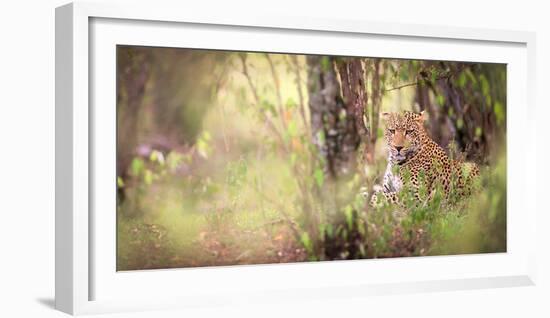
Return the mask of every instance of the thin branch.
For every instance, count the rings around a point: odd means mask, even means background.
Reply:
[[[230,151],[229,146],[226,129],[226,124],[225,120],[226,116],[225,103],[221,102],[220,105],[220,115],[222,124],[221,125],[224,144],[224,147],[227,154]],[[223,63],[222,69],[216,81],[215,90],[217,95],[221,88],[224,84],[224,81],[225,75],[229,65],[229,61],[228,60]]]
[[[242,64],[242,73],[246,78],[251,91],[253,95],[257,106],[261,108],[261,103],[259,95],[250,75],[246,63],[246,58],[244,54],[241,54],[240,57]],[[260,113],[262,116],[264,121],[269,129],[276,135],[280,142],[283,148],[286,152],[290,151],[285,147],[287,147],[283,137],[277,129],[275,125],[269,116],[267,116],[264,110],[260,109]]]
[[[261,104],[259,96],[257,92],[257,90],[249,74],[248,69],[246,62],[246,58],[244,54],[240,54],[239,56],[241,60],[242,64],[242,72],[243,74],[246,78],[251,91],[252,91],[257,106],[260,106]]]
[[[286,207],[284,205],[277,201],[272,199],[266,195],[262,192],[255,188],[257,194],[263,198],[265,200],[276,206],[278,211],[283,217],[291,229],[297,241],[299,242],[301,237],[301,233],[302,231],[299,226],[297,222],[292,219],[289,214],[285,212]]]
[[[297,56],[295,55],[290,55],[290,59],[293,65],[293,67],[292,68],[295,74],[295,78],[299,99],[300,109],[300,113],[306,132],[309,137],[310,133],[310,129],[309,124],[306,118],[306,107],[305,105],[304,98],[302,90],[302,80],[300,74],[300,68],[298,62]]]
[[[274,65],[273,61],[268,53],[266,53],[265,56],[269,64],[271,73],[273,80],[275,88],[277,100],[278,111],[281,122],[282,128],[286,130],[286,123],[284,115],[283,105],[281,92],[280,85],[280,81]]]
[[[422,80],[420,81],[418,81],[401,85],[387,89],[384,90],[384,92],[387,92],[404,88],[406,87],[415,86],[421,83],[425,83],[427,81]]]
[[[431,81],[429,80],[422,79],[417,81],[401,85],[384,90],[384,92],[387,92],[411,86],[413,86],[426,83],[431,83]],[[465,66],[463,66],[452,72],[448,72],[435,78],[434,82],[443,79],[449,79],[455,75],[458,74],[464,70]]]

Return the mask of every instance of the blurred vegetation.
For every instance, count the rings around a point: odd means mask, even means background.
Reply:
[[[122,270],[390,257],[500,252],[506,252],[506,65],[491,64],[229,52],[185,49],[117,46],[117,269]],[[400,194],[403,205],[397,206],[384,203],[372,208],[367,203],[374,184],[379,183],[386,166],[386,152],[378,113],[401,110],[428,111],[426,127],[430,135],[453,157],[477,162],[481,167],[481,176],[471,197],[444,196],[437,190],[431,200],[418,204],[406,187]]]

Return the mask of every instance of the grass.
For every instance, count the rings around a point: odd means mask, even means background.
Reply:
[[[314,156],[305,127],[300,125],[299,109],[295,105],[288,108],[286,114],[290,129],[283,131],[284,147],[276,141],[254,108],[242,106],[252,103],[246,81],[238,71],[231,71],[227,85],[218,94],[217,102],[206,115],[199,141],[191,149],[135,158],[128,179],[121,181],[127,198],[117,206],[117,270],[313,261],[496,252],[506,251],[506,164],[504,154],[494,161],[494,166],[482,168],[479,188],[468,198],[444,198],[438,194],[430,201],[419,205],[408,191],[403,191],[401,199],[405,206],[382,205],[376,208],[368,208],[363,192],[379,182],[386,164],[382,142],[378,142],[374,164],[360,168],[353,177],[335,182],[326,179],[311,162]],[[276,96],[269,80],[259,75],[270,71],[263,58],[258,58],[254,72],[261,95],[272,104],[276,104]],[[280,79],[284,85],[282,101],[299,100],[290,74],[281,70]],[[385,104],[397,103],[385,97]],[[278,61],[281,69],[286,66]]]
[[[155,181],[148,185],[138,180],[135,187],[127,190],[128,198],[118,209],[118,251],[117,270],[242,264],[249,263],[266,263],[301,260],[305,257],[303,249],[296,240],[281,213],[281,207],[285,208],[284,213],[295,219],[299,218],[299,211],[286,201],[295,200],[296,184],[291,172],[287,168],[287,163],[276,156],[268,155],[261,161],[244,155],[234,161],[230,161],[217,165],[197,155],[193,160],[193,172],[203,171],[204,175],[177,176],[170,173],[162,173],[163,169],[158,164],[147,162],[147,169],[153,173]],[[208,165],[209,170],[199,166]]]
[[[445,198],[437,195],[430,201],[420,204],[412,199],[412,193],[403,190],[401,199],[405,206],[385,205],[365,210],[366,200],[359,191],[360,181],[352,180],[338,187],[343,192],[355,194],[338,200],[348,204],[331,211],[317,211],[323,214],[322,222],[318,222],[318,234],[308,231],[300,206],[293,174],[289,170],[277,168],[287,164],[272,157],[266,160],[248,165],[245,158],[227,164],[218,178],[226,184],[212,186],[213,179],[170,178],[153,183],[141,198],[142,213],[138,216],[126,217],[124,204],[118,216],[118,270],[246,264],[344,259],[354,259],[498,252],[506,252],[506,211],[505,162],[501,159],[493,169],[483,169],[479,182],[484,191],[477,191],[468,198]],[[282,212],[296,222],[301,235],[298,239]],[[191,194],[197,197],[190,200]]]

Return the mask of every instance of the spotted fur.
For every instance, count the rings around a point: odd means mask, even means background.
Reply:
[[[409,172],[411,187],[417,200],[422,202],[419,192],[422,174],[428,194],[432,194],[436,183],[440,184],[447,196],[452,191],[459,191],[459,194],[467,194],[470,190],[473,179],[479,175],[479,168],[474,164],[450,159],[442,148],[428,136],[423,124],[425,119],[424,112],[416,113],[406,111],[402,113],[383,113],[382,117],[386,122],[384,136],[388,150],[388,162],[384,177],[382,186],[375,187],[375,192],[371,199],[371,204],[376,206],[380,192],[388,200],[393,203],[398,203],[397,195],[404,186],[403,174],[406,168]]]

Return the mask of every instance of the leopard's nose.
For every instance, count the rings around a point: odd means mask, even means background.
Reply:
[[[395,146],[395,150],[396,148],[397,152],[401,152],[399,151],[404,147],[402,146]]]

